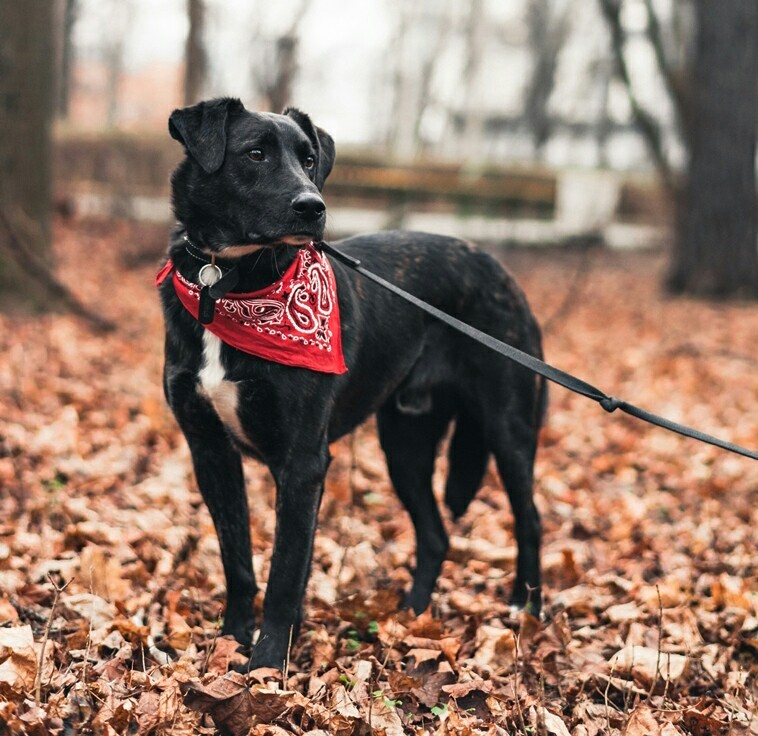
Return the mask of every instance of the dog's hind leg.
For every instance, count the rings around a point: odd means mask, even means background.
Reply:
[[[406,414],[399,410],[394,399],[390,398],[377,414],[379,438],[387,459],[390,478],[399,497],[408,511],[414,526],[416,538],[416,568],[412,587],[405,600],[405,606],[411,608],[418,614],[428,607],[440,569],[448,550],[448,538],[433,494],[432,477],[437,448],[450,419],[449,413],[434,407],[429,413],[416,415]]]
[[[508,494],[514,516],[514,523],[517,548],[517,572],[511,599],[512,604],[538,614],[541,607],[540,549],[541,537],[541,526],[539,514],[534,502],[533,491],[533,467],[536,449],[537,431],[527,418],[515,413],[510,416],[502,417],[493,438],[492,445],[499,473]]]
[[[474,497],[482,482],[490,454],[479,422],[466,413],[462,412],[456,417],[455,426],[448,453],[449,457],[449,468],[444,499],[455,520],[463,515]]]
[[[175,381],[169,392],[171,406],[189,445],[198,486],[211,515],[217,532],[227,588],[227,602],[222,633],[233,635],[240,644],[250,646],[254,623],[253,601],[257,590],[253,569],[248,505],[240,453],[232,444],[220,420],[207,401],[196,393],[191,381]]]

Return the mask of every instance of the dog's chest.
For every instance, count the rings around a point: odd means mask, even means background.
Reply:
[[[203,335],[203,358],[198,377],[201,391],[212,405],[224,425],[238,441],[247,446],[252,444],[246,434],[240,421],[238,411],[239,396],[237,383],[227,380],[225,371],[221,359],[221,340],[206,329]]]

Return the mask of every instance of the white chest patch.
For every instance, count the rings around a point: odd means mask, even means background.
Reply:
[[[234,382],[225,380],[225,373],[221,360],[221,340],[206,329],[203,335],[203,363],[198,375],[202,392],[210,402],[224,425],[239,441],[247,445],[251,444],[244,432],[237,412],[238,402],[238,385]]]

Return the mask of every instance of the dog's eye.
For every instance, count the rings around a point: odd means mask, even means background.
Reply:
[[[304,163],[305,168],[309,170],[313,168],[315,164],[315,157],[311,155],[310,155],[305,158]]]
[[[262,150],[258,148],[255,148],[248,152],[248,156],[254,161],[260,161],[264,160],[264,154]]]

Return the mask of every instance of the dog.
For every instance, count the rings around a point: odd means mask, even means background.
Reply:
[[[171,238],[166,265],[157,280],[166,325],[164,384],[165,397],[188,443],[198,486],[215,524],[227,586],[227,603],[222,631],[250,647],[255,624],[253,601],[257,588],[252,565],[248,506],[243,479],[242,455],[255,457],[267,465],[276,483],[276,531],[260,629],[248,666],[282,668],[300,626],[320,502],[330,461],[329,445],[374,414],[391,481],[414,525],[417,549],[414,578],[403,604],[419,614],[428,607],[449,542],[433,493],[431,479],[438,446],[452,424],[445,501],[455,519],[463,514],[480,485],[492,454],[513,508],[518,556],[511,604],[540,612],[540,518],[533,499],[533,465],[546,403],[545,381],[435,320],[314,248],[324,236],[326,209],[320,193],[335,161],[335,141],[303,112],[290,107],[281,114],[250,112],[236,99],[222,97],[172,112],[169,133],[184,146],[185,157],[172,174],[172,204],[178,225]],[[539,358],[542,354],[540,329],[520,288],[496,260],[460,239],[415,232],[394,231],[352,237],[333,244],[379,275],[454,316]]]

